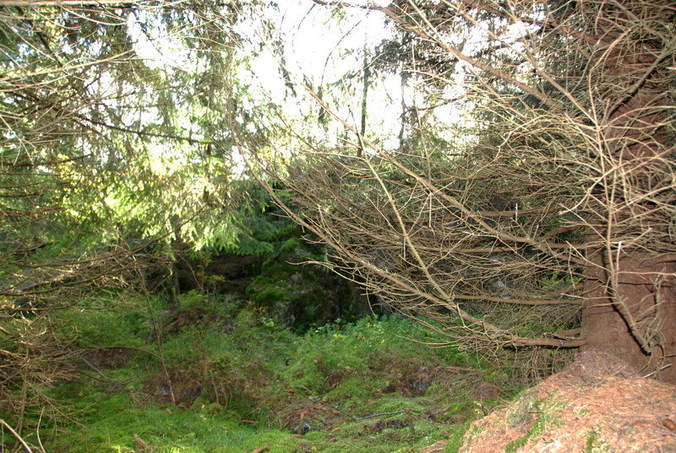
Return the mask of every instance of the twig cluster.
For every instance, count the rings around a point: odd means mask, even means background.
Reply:
[[[386,152],[344,119],[334,117],[371,152],[337,151],[308,139],[300,151],[274,174],[293,192],[295,206],[287,205],[287,212],[331,246],[340,265],[330,265],[388,305],[448,335],[449,340],[487,355],[505,355],[528,348],[577,348],[590,340],[582,334],[581,312],[592,313],[605,307],[617,313],[654,368],[668,359],[669,315],[673,310],[675,268],[673,219],[675,214],[673,127],[673,103],[667,88],[673,86],[676,37],[671,23],[676,11],[666,2],[480,2],[470,1],[416,2],[404,0],[388,7],[375,7],[402,30],[447,55],[447,63],[464,74],[465,101],[475,105],[474,139],[450,149],[434,143],[436,123],[420,123],[416,148],[407,152]],[[457,36],[483,36],[480,46],[469,46]],[[453,82],[446,73],[438,76],[450,86]]]

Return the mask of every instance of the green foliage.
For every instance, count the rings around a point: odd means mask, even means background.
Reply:
[[[263,434],[249,424],[241,423],[236,414],[226,412],[211,414],[201,410],[173,410],[153,404],[140,407],[126,394],[108,395],[100,393],[93,393],[80,398],[80,405],[88,408],[91,414],[81,419],[87,426],[81,431],[72,431],[58,437],[50,446],[49,451],[67,453],[89,453],[93,451],[132,452],[138,448],[137,438],[142,439],[152,451],[174,453],[249,452],[268,443],[287,449],[281,451],[292,451],[298,441],[289,433],[285,433],[278,430],[266,430]]]
[[[257,305],[267,310],[267,316],[275,323],[293,328],[297,332],[302,333],[309,329],[334,321],[338,318],[351,321],[356,318],[356,310],[348,288],[343,295],[335,288],[346,288],[335,274],[326,271],[323,266],[315,265],[309,266],[300,264],[309,261],[326,262],[327,258],[323,247],[319,247],[308,244],[294,234],[278,244],[277,252],[264,263],[262,271],[246,289],[246,296]]]
[[[61,235],[51,233],[55,226],[80,236],[94,233],[99,243],[122,237],[185,241],[199,249],[240,250],[244,253],[270,254],[270,232],[259,234],[273,223],[249,214],[247,191],[253,184],[233,181],[232,130],[247,127],[250,133],[255,108],[235,107],[231,100],[243,101],[251,96],[246,86],[230,75],[246,64],[247,57],[235,57],[238,38],[231,30],[255,5],[241,5],[229,11],[209,2],[182,8],[147,7],[143,2],[131,2],[121,8],[81,8],[76,11],[59,8],[26,9],[7,7],[0,25],[0,49],[6,57],[0,64],[4,104],[0,117],[0,189],[3,193],[0,245],[25,243],[34,234],[49,232],[48,243]],[[228,121],[229,113],[238,119],[234,122]]]
[[[50,322],[70,345],[82,351],[85,361],[77,359],[73,363],[85,372],[73,382],[60,382],[48,395],[59,404],[67,404],[80,426],[61,420],[58,426],[48,421],[41,436],[49,451],[60,452],[118,451],[132,452],[140,439],[157,452],[247,452],[269,444],[277,452],[293,452],[305,449],[332,452],[363,450],[413,452],[451,436],[457,439],[466,428],[463,423],[480,415],[466,380],[452,381],[441,371],[445,366],[467,365],[469,357],[455,350],[427,348],[420,342],[440,340],[428,331],[403,318],[365,318],[353,324],[343,322],[319,327],[299,336],[266,319],[261,310],[244,304],[235,298],[207,296],[192,292],[179,296],[178,306],[169,312],[163,299],[132,297],[121,294],[103,296],[56,314]],[[299,424],[299,413],[313,428],[302,439],[293,435],[293,426]],[[433,379],[421,394],[414,391],[419,378],[424,380],[428,372]],[[174,394],[175,405],[167,393],[169,383]],[[51,429],[59,429],[59,436],[48,436]]]
[[[251,68],[252,57],[238,50],[253,37],[240,32],[256,14],[259,2],[228,5],[195,1],[180,8],[146,7],[144,2],[133,2],[117,8],[4,8],[0,36],[3,105],[0,130],[0,224],[0,285],[9,296],[0,299],[0,310],[18,314],[1,325],[18,339],[24,326],[50,333],[71,368],[85,373],[62,381],[49,395],[76,408],[85,430],[68,425],[66,436],[50,440],[56,451],[130,451],[137,435],[157,451],[249,451],[267,442],[281,449],[409,451],[442,436],[436,421],[447,426],[477,415],[471,386],[462,382],[451,391],[452,374],[443,367],[477,366],[479,359],[451,348],[431,350],[419,343],[446,343],[443,337],[400,318],[367,318],[351,324],[356,315],[343,306],[323,268],[303,268],[289,264],[310,260],[328,262],[326,249],[304,245],[297,227],[274,205],[268,193],[247,179],[235,154],[254,147],[267,161],[253,164],[273,168],[280,159],[272,156],[276,145],[293,145],[293,121],[274,102],[262,102],[242,73]],[[456,163],[456,145],[431,128],[428,134],[406,125],[402,111],[401,148],[411,153],[401,161],[412,173],[445,180],[442,190],[460,197],[470,210],[498,209],[505,200],[529,210],[542,197],[535,186],[514,191],[512,181],[536,163],[545,175],[557,175],[547,160],[515,154],[501,169],[474,177],[474,165],[490,167],[498,133],[479,141],[466,169]],[[263,270],[245,291],[249,301],[219,294],[173,293],[171,306],[160,298],[89,290],[90,281],[130,283],[146,279],[142,269],[123,264],[90,278],[90,267],[102,253],[118,264],[121,248],[131,257],[209,259],[222,252],[268,258]],[[417,186],[415,178],[388,160],[361,160],[353,176],[341,159],[332,159],[348,198],[368,197],[365,217],[386,211],[387,200],[369,175],[371,166],[397,198],[403,188]],[[82,279],[64,299],[71,307],[45,316],[27,312],[21,320],[19,297],[14,299],[16,282],[31,284],[43,275],[47,293],[75,274]],[[301,441],[289,435],[298,413],[312,412],[314,406],[337,411],[334,421],[308,416],[318,428]],[[547,268],[527,282],[544,292],[574,285],[579,277]],[[401,68],[402,49],[418,49],[411,39],[385,43],[377,68]],[[551,219],[514,219],[513,229],[551,232],[565,222],[558,215]],[[334,100],[348,97],[360,80],[357,71],[325,86]],[[207,275],[203,269],[195,272],[201,291],[224,283],[224,275]],[[3,353],[34,352],[27,344],[0,339]],[[414,225],[428,209],[404,194],[402,206],[416,214]],[[550,328],[524,322],[511,332],[537,335]],[[315,206],[340,216],[341,201],[330,197]],[[424,56],[426,44],[410,55],[423,67],[435,68]],[[143,57],[141,50],[152,42],[162,56],[155,61]],[[560,232],[553,240],[560,242],[581,240],[578,231]],[[346,425],[334,444],[325,428]],[[273,137],[270,123],[278,120],[288,131]],[[522,142],[521,147],[548,150],[548,143]],[[342,59],[360,54],[354,49],[336,48]],[[322,124],[317,130],[329,131],[327,118],[307,113]],[[32,387],[48,390],[56,373]],[[288,190],[280,189],[277,196],[292,207]],[[344,25],[351,13],[340,9],[335,15]],[[450,404],[432,420],[426,412]],[[319,142],[314,137],[302,144],[313,149]],[[292,176],[302,180],[305,168],[299,167]],[[386,414],[386,419],[363,418],[370,414]],[[48,363],[51,356],[43,355],[34,364]],[[431,229],[433,206],[429,196],[429,224]],[[243,423],[242,418],[253,419],[259,426]]]
[[[157,299],[132,297],[119,294],[111,294],[84,301],[76,310],[60,310],[53,313],[50,317],[50,322],[63,341],[75,347],[85,349],[103,347],[107,348],[126,347],[132,348],[143,346],[151,332],[152,326],[148,319],[148,310],[157,310],[160,303]]]
[[[471,421],[468,420],[464,423],[458,428],[452,431],[452,432],[445,447],[444,452],[449,453],[453,453],[457,452],[461,447],[463,442],[463,437],[470,427]]]
[[[311,389],[313,384],[324,384],[319,380],[313,380],[311,376],[316,376],[319,370],[331,371],[348,368],[359,373],[367,372],[369,365],[378,360],[391,357],[395,350],[400,353],[406,351],[408,356],[420,353],[431,359],[437,354],[437,361],[446,351],[430,351],[409,341],[408,338],[425,338],[428,333],[408,320],[394,317],[378,319],[368,317],[349,325],[328,324],[309,332],[298,342],[299,353],[302,359],[289,368],[290,377],[304,376],[297,384]],[[444,357],[451,363],[452,358]]]

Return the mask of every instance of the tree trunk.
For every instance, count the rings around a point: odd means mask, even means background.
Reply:
[[[364,139],[366,134],[367,116],[367,108],[368,92],[370,81],[370,73],[367,48],[365,43],[364,48],[362,71],[363,75],[363,87],[362,95],[360,128],[359,145],[357,152],[357,157],[363,157],[364,149]]]
[[[582,335],[587,341],[586,349],[595,349],[610,353],[622,359],[645,375],[653,373],[660,380],[676,384],[676,288],[672,278],[664,278],[664,275],[676,273],[676,265],[672,262],[656,262],[649,256],[625,256],[619,260],[616,294],[611,294],[611,276],[608,271],[608,264],[602,252],[590,258],[594,265],[589,267],[585,287],[586,299],[582,319]],[[645,340],[647,351],[640,343],[639,336]]]
[[[674,208],[661,207],[645,194],[668,192],[673,174],[673,150],[669,151],[664,95],[668,90],[669,77],[657,69],[662,50],[645,44],[637,43],[626,45],[608,53],[603,65],[605,73],[601,78],[615,87],[625,87],[607,101],[607,121],[602,126],[606,154],[603,158],[614,175],[604,180],[606,223],[605,248],[588,256],[589,262],[585,287],[586,301],[582,318],[582,335],[587,341],[585,348],[594,348],[614,354],[647,375],[654,376],[665,382],[676,383],[676,262],[669,252],[669,210]],[[635,246],[642,236],[654,238],[648,247]]]

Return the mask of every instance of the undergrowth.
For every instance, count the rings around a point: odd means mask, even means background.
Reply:
[[[448,440],[447,451],[456,451],[469,420],[480,417],[504,395],[504,390],[494,384],[478,359],[453,348],[432,349],[424,343],[439,342],[432,332],[404,318],[364,318],[355,323],[336,322],[298,336],[264,316],[258,309],[232,297],[207,297],[193,293],[180,296],[179,306],[169,308],[160,297],[134,297],[123,294],[109,294],[33,322],[48,325],[68,347],[74,377],[44,390],[55,406],[66,408],[60,417],[41,421],[40,430],[23,436],[31,443],[41,441],[49,452],[165,452],[169,453],[246,452],[269,446],[271,452],[340,451],[413,452],[442,440]]]

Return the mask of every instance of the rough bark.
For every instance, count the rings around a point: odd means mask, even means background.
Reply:
[[[641,372],[641,375],[652,375],[665,382],[676,383],[676,288],[672,280],[657,276],[676,272],[676,265],[672,262],[657,262],[649,256],[624,256],[619,263],[619,291],[613,297],[609,290],[611,276],[607,270],[608,266],[601,253],[591,258],[595,265],[589,267],[585,290],[587,296],[582,317],[582,336],[587,342],[583,349],[604,351],[622,359]],[[647,341],[647,351],[641,346],[637,335],[643,336]],[[628,318],[636,321],[631,327]],[[619,304],[623,304],[621,311]],[[625,315],[620,312],[626,310]]]
[[[655,237],[669,237],[668,219],[655,219],[651,212],[656,210],[654,204],[632,194],[649,193],[668,184],[673,175],[671,162],[674,151],[669,149],[664,99],[669,78],[656,69],[666,53],[653,45],[637,43],[614,48],[602,62],[609,79],[624,85],[615,99],[611,97],[603,130],[608,161],[632,169],[628,174],[622,173],[630,181],[607,200],[605,229],[607,242],[604,248],[590,256],[585,287],[587,297],[582,316],[582,335],[587,341],[585,348],[605,351],[620,357],[646,375],[654,376],[666,382],[676,383],[676,262],[662,241],[661,247],[651,250],[631,246],[631,241],[625,244],[620,241],[623,237],[637,237],[644,232]],[[620,183],[606,180],[607,185]],[[632,225],[627,233],[626,225]]]

